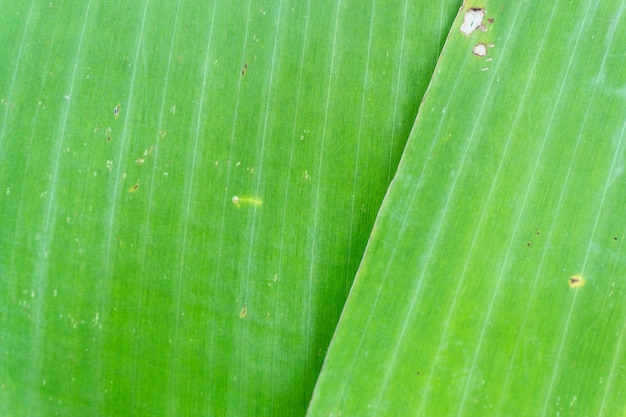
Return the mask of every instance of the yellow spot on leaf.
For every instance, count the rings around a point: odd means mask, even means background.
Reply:
[[[246,316],[247,312],[247,307],[244,305],[241,310],[239,314],[240,319],[241,318],[244,318]]]
[[[571,277],[570,276],[568,283],[571,289],[572,288],[577,288],[582,287],[585,283],[586,281],[584,277],[580,275],[575,275]]]
[[[262,200],[258,198],[254,197],[245,197],[233,196],[231,200],[233,204],[239,208],[242,204],[249,204],[254,206],[257,207],[262,205]]]

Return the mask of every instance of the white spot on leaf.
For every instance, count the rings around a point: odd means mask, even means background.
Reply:
[[[473,51],[474,54],[480,57],[482,57],[486,56],[487,52],[487,45],[483,43],[479,43],[474,46]]]
[[[480,8],[471,8],[465,13],[464,20],[461,26],[460,31],[464,34],[468,36],[478,29],[484,30],[483,21],[485,14],[484,9]]]

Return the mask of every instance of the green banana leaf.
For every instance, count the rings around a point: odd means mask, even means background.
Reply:
[[[0,27],[0,414],[4,416],[165,415],[304,415],[329,344],[383,198],[398,163],[421,100],[460,2],[358,1],[216,1],[26,0],[1,2]]]
[[[488,0],[465,4],[450,32],[394,180],[385,199],[322,370],[308,416],[615,416],[625,414],[626,254],[626,178],[623,173],[626,159],[626,3],[622,1],[544,2]]]

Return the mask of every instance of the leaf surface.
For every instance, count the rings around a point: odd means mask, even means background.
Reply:
[[[510,2],[491,0],[475,4],[466,3],[453,25],[394,180],[384,202],[328,354],[309,411],[310,416],[366,415],[399,416],[622,415],[624,394],[626,254],[623,209],[626,204],[625,150],[626,138],[626,76],[623,46],[626,42],[625,2]],[[460,30],[467,12],[484,7],[484,27],[466,36]],[[486,56],[473,53],[483,43]]]
[[[459,1],[448,1],[435,5],[405,1],[201,1],[25,1],[4,2],[0,23],[0,211],[0,415],[303,415],[378,209],[398,161]]]

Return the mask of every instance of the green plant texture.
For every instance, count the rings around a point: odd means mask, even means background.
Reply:
[[[625,350],[624,333],[626,273],[624,208],[626,204],[626,178],[623,174],[626,157],[626,95],[624,3],[524,3],[486,2],[483,26],[467,36],[460,32],[471,7],[466,5],[453,25],[392,186],[384,202],[316,388],[309,415],[530,416],[577,415],[623,415]],[[483,44],[487,53],[483,57],[477,46]]]
[[[344,0],[319,2],[290,0],[200,1],[0,1],[0,344],[0,416],[179,416],[347,416],[624,415],[626,249],[624,151],[626,132],[626,2],[563,2]]]
[[[303,415],[382,200],[394,172],[458,4],[449,0],[436,7],[404,1],[248,1],[235,3],[220,1],[35,1],[3,2],[0,62],[1,260],[0,415]]]

